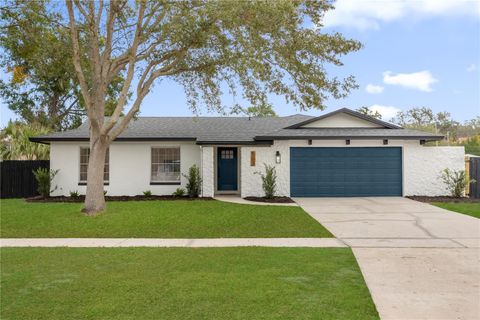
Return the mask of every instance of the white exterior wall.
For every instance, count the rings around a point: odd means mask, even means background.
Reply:
[[[383,126],[353,116],[345,113],[339,113],[307,124],[302,126],[304,128],[367,128],[365,127],[372,128],[383,128]]]
[[[465,170],[465,156],[464,147],[424,147],[417,144],[412,145],[410,141],[404,148],[404,178],[405,182],[404,187],[404,196],[416,195],[435,196],[450,195],[440,178],[441,172],[446,168],[453,170]]]
[[[109,185],[104,187],[108,195],[120,196],[121,195],[141,195],[144,191],[149,190],[156,195],[170,195],[179,187],[185,188],[186,180],[182,175],[181,180],[181,185],[150,185],[151,161],[151,147],[176,146],[180,146],[181,172],[186,174],[189,168],[195,164],[200,166],[200,147],[193,142],[160,142],[156,143],[148,142],[114,142],[110,147],[110,160]],[[69,143],[51,142],[50,165],[52,169],[58,169],[59,171],[55,178],[53,185],[57,185],[58,189],[51,195],[69,195],[69,191],[77,191],[81,194],[85,194],[86,190],[86,186],[79,186],[79,155],[81,146],[88,147],[88,143]]]
[[[352,140],[350,145],[346,146],[344,140],[313,140],[312,145],[309,146],[307,140],[278,140],[270,147],[242,147],[241,170],[241,197],[265,195],[261,186],[261,180],[260,176],[252,173],[259,171],[264,171],[263,163],[276,166],[277,175],[277,196],[290,196],[290,147],[402,147],[403,151],[403,188],[404,196],[413,195],[425,195],[429,196],[448,195],[447,190],[439,178],[442,170],[448,168],[455,170],[464,170],[464,147],[427,147],[420,145],[418,140],[409,141],[395,140],[389,140],[389,144],[384,146],[382,140]],[[250,166],[250,151],[256,151],[256,166]],[[281,153],[281,164],[275,164],[275,154],[277,150]]]
[[[203,180],[202,195],[207,197],[214,196],[215,190],[215,156],[214,147],[210,146],[201,147],[192,142],[164,142],[160,143],[142,142],[115,142],[110,147],[110,184],[104,187],[108,195],[138,195],[149,189],[154,195],[170,194],[178,187],[185,188],[186,180],[182,175],[181,185],[150,185],[151,147],[158,146],[181,146],[181,172],[186,173],[189,167],[195,164],[200,166]],[[381,140],[351,140],[351,147],[387,147],[398,146],[403,148],[403,189],[404,195],[420,195],[435,196],[448,194],[445,187],[439,178],[442,170],[448,168],[455,170],[464,170],[464,147],[429,147],[421,146],[418,141],[408,141],[390,140],[389,145],[384,146]],[[258,146],[239,147],[240,166],[240,175],[239,179],[241,196],[262,196],[261,177],[254,172],[264,171],[264,163],[275,166],[277,173],[277,195],[284,196],[290,196],[290,147],[346,147],[344,140],[314,140],[312,145],[308,146],[307,140],[277,140],[271,147]],[[81,194],[85,194],[86,186],[79,186],[79,160],[80,146],[88,147],[88,143],[66,143],[56,142],[51,144],[50,159],[51,169],[60,169],[53,183],[59,187],[52,195],[69,195],[69,191],[77,191]],[[250,166],[250,151],[256,151],[256,166]],[[275,156],[277,150],[281,155],[281,164],[275,164]]]
[[[214,158],[214,147],[210,146],[204,146],[201,151],[202,155],[201,165],[202,179],[202,196],[207,197],[214,197],[215,184],[214,177],[215,173],[214,166],[215,163]]]

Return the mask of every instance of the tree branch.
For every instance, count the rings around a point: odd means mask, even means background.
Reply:
[[[141,0],[138,16],[137,24],[135,32],[134,40],[129,52],[129,56],[127,76],[124,82],[117,104],[113,113],[108,122],[103,126],[101,131],[104,136],[114,127],[118,120],[124,108],[126,102],[126,98],[134,75],[137,50],[139,44],[141,40],[142,32],[143,34],[142,24],[145,8],[145,2]]]
[[[80,52],[78,36],[77,31],[75,25],[75,19],[72,0],[66,0],[70,23],[70,31],[72,39],[73,55],[73,62],[75,70],[81,89],[82,96],[85,101],[87,111],[91,110],[91,99],[89,90],[86,79],[81,66],[81,56]]]

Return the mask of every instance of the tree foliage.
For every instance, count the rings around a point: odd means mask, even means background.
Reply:
[[[423,107],[419,108],[413,108],[406,111],[400,111],[391,121],[403,127],[408,128],[426,131],[434,133],[439,133],[450,136],[449,138],[455,139],[459,123],[451,118],[451,114],[448,112],[440,112],[436,113],[431,108]]]
[[[62,14],[50,8],[56,3],[45,0],[32,1],[18,0],[9,0],[1,7],[0,14],[1,21],[0,30],[0,45],[3,51],[0,60],[0,67],[11,74],[10,80],[0,80],[0,95],[10,109],[20,116],[24,122],[37,125],[55,130],[61,130],[77,127],[85,115],[83,100],[80,94],[72,59],[72,48],[69,30],[63,23]],[[118,94],[118,87],[123,82],[122,77],[114,79],[108,89],[106,114],[113,109],[112,105]]]
[[[365,106],[363,106],[356,110],[356,111],[368,116],[378,119],[381,119],[382,117],[382,116],[376,109],[375,111],[370,109],[369,107]]]
[[[466,121],[463,124],[458,121],[454,120],[449,112],[440,112],[436,113],[430,108],[423,107],[419,108],[414,108],[404,111],[399,112],[391,121],[403,127],[445,135],[448,142],[463,142],[457,140],[460,138],[465,141],[465,137],[470,137],[480,133],[480,117]]]
[[[265,104],[257,106],[252,106],[247,108],[246,112],[249,116],[260,117],[273,117],[277,116],[277,115],[272,106],[268,104]]]
[[[480,155],[480,134],[477,134],[473,136],[468,138],[467,138],[463,144],[465,148],[465,153],[468,154]]]
[[[4,160],[42,160],[49,159],[49,145],[41,144],[31,142],[28,138],[49,133],[51,129],[43,127],[39,125],[28,125],[24,123],[10,121],[6,127],[0,131],[0,158]]]

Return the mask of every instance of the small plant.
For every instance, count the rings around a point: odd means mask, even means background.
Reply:
[[[38,186],[37,190],[42,197],[47,198],[50,194],[52,192],[56,190],[57,186],[54,187],[56,188],[51,189],[51,184],[55,176],[58,172],[60,170],[55,170],[51,169],[51,170],[44,168],[39,168],[35,170],[33,170],[33,173],[37,181]]]
[[[277,187],[276,182],[277,176],[275,167],[264,164],[265,168],[265,173],[257,172],[255,173],[260,175],[262,180],[262,187],[265,194],[265,198],[270,199],[275,198],[276,188]]]
[[[182,174],[188,181],[186,186],[187,192],[190,197],[198,197],[200,194],[201,190],[201,186],[202,180],[200,174],[200,170],[198,166],[196,164],[189,168],[189,170],[188,175]]]
[[[145,190],[147,191],[143,191],[143,195],[147,197],[148,197],[152,196],[152,192],[149,190]]]
[[[173,193],[172,195],[175,197],[181,197],[185,196],[185,189],[181,188],[177,188]]]
[[[464,170],[451,170],[447,168],[442,171],[441,178],[449,191],[453,197],[459,197],[463,196],[466,186],[470,184],[475,182],[475,180],[468,181],[467,177]]]
[[[69,194],[71,198],[78,198],[79,196],[79,192],[75,190],[76,191],[70,191]]]

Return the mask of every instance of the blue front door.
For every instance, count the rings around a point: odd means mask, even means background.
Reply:
[[[237,148],[225,147],[219,147],[217,151],[217,187],[219,191],[237,191]]]

